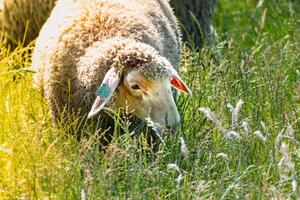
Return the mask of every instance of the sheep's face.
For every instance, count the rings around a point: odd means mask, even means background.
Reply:
[[[142,120],[149,118],[154,122],[170,128],[174,128],[179,125],[180,119],[175,102],[174,101],[171,89],[172,86],[180,91],[191,94],[191,92],[177,74],[177,72],[172,68],[167,68],[170,72],[165,75],[155,79],[148,79],[144,72],[134,69],[121,73],[117,67],[112,67],[107,73],[100,87],[97,92],[97,97],[88,116],[91,117],[98,113],[105,105],[109,100],[114,92],[116,92],[115,106],[118,108],[124,108],[133,113]]]
[[[170,82],[168,78],[157,80],[148,80],[141,72],[136,70],[133,70],[125,75],[124,78],[118,87],[118,96],[116,104],[119,107],[127,108],[128,109],[141,119],[145,119],[148,117],[153,121],[171,128],[175,128],[180,122],[180,118],[172,95],[171,86]]]

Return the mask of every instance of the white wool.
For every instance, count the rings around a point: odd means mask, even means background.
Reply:
[[[50,107],[53,118],[58,119],[67,104],[72,112],[79,112],[83,115],[87,114],[91,107],[95,97],[95,92],[99,86],[108,70],[117,59],[130,63],[132,57],[147,61],[143,69],[150,76],[163,76],[165,72],[164,66],[173,67],[178,70],[178,64],[180,57],[180,52],[181,42],[175,18],[167,0],[76,0],[59,0],[53,10],[47,21],[44,25],[37,39],[34,51],[32,66],[37,72],[35,76],[35,82],[42,90]]]

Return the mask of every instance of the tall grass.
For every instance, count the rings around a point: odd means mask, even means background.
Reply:
[[[299,116],[299,94],[296,89],[300,81],[300,4],[296,1],[281,0],[239,1],[222,0],[218,6],[214,19],[219,39],[210,47],[205,47],[199,52],[184,47],[182,58],[182,75],[192,90],[194,95],[190,97],[180,95],[177,103],[183,123],[182,130],[171,136],[162,134],[163,142],[154,153],[147,144],[147,138],[145,134],[137,138],[125,128],[125,134],[115,136],[105,151],[99,151],[99,137],[92,132],[78,141],[76,136],[67,134],[68,130],[74,127],[74,122],[56,125],[52,123],[48,108],[42,96],[31,84],[33,72],[29,70],[32,45],[9,51],[5,48],[4,39],[0,46],[0,199],[78,199],[82,198],[93,199],[272,199],[300,199],[300,185]],[[116,127],[126,127],[127,122],[116,118]]]

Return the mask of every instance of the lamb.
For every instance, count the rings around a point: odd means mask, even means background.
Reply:
[[[3,0],[3,8],[0,8],[0,25],[2,24],[5,32],[12,38],[17,41],[21,41],[26,45],[38,36],[38,34],[42,26],[48,17],[55,4],[56,0]],[[185,41],[190,41],[192,37],[196,46],[200,47],[203,41],[203,36],[201,36],[201,32],[203,32],[205,37],[212,42],[215,34],[212,24],[212,13],[217,0],[170,0],[170,4],[174,9],[175,13],[183,27],[183,37]],[[200,30],[198,25],[191,16],[190,12],[193,14],[200,25]]]
[[[95,116],[104,117],[105,113],[101,110],[106,106],[115,109],[126,108],[133,112],[133,114],[142,120],[149,118],[154,122],[173,128],[179,124],[180,118],[171,91],[171,87],[191,95],[190,90],[178,75],[178,64],[180,57],[181,40],[175,17],[172,12],[167,0],[59,0],[53,10],[49,18],[43,27],[37,39],[32,60],[32,66],[37,72],[35,76],[35,82],[42,90],[49,105],[54,120],[59,120],[62,112],[77,113],[81,116],[91,118]]]

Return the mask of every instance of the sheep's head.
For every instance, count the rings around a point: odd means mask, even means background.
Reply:
[[[125,61],[121,63],[123,68],[115,65],[110,68],[97,92],[97,97],[88,116],[91,117],[96,115],[105,105],[110,99],[113,93],[115,92],[117,96],[115,100],[115,106],[118,107],[127,108],[131,111],[138,117],[143,120],[149,117],[153,122],[158,123],[167,127],[174,128],[179,125],[180,119],[174,99],[172,94],[171,87],[188,94],[192,94],[189,89],[179,76],[176,71],[165,58],[160,57],[155,59],[145,59],[143,60],[130,58],[129,60],[134,62]]]

